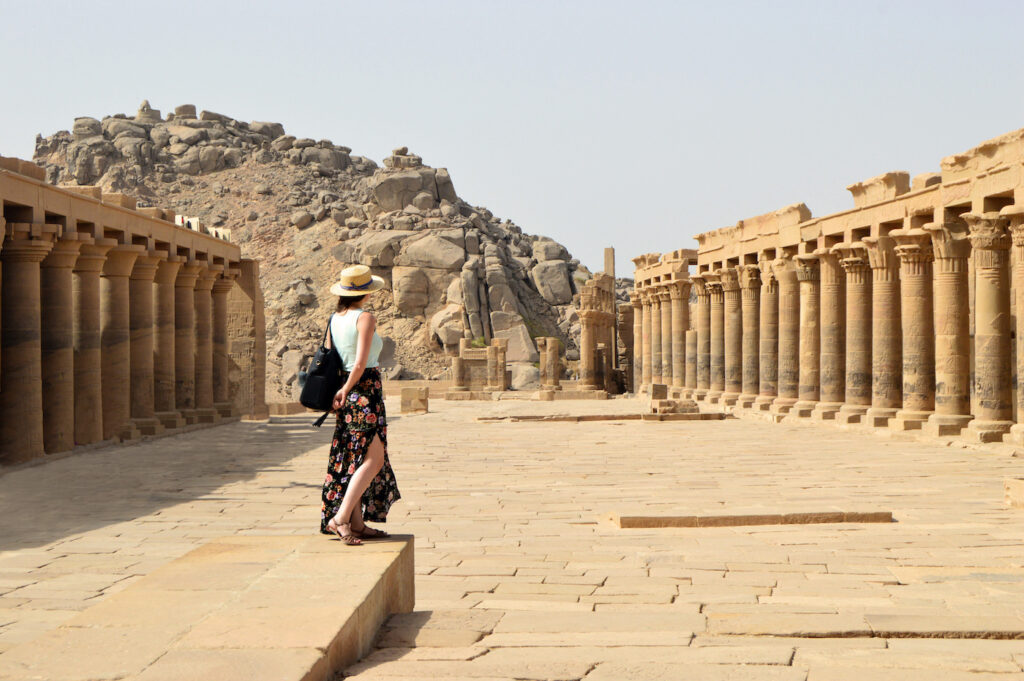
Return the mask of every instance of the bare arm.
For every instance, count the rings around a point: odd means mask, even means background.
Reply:
[[[357,347],[356,360],[347,380],[335,396],[333,406],[335,410],[340,409],[352,388],[357,385],[366,367],[376,323],[375,317],[370,312],[363,312],[356,321],[357,331]]]

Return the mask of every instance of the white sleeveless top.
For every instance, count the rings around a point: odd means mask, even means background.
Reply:
[[[330,324],[332,345],[337,349],[346,371],[351,371],[356,361],[358,338],[357,319],[364,310],[358,309],[350,309],[344,314],[336,313],[332,316]],[[368,368],[377,367],[383,343],[379,335],[374,330],[366,366]]]

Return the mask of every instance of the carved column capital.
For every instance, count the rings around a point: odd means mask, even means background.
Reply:
[[[737,271],[740,289],[750,289],[759,288],[761,283],[761,273],[758,265],[749,264],[736,267]]]
[[[680,279],[670,283],[669,293],[672,300],[688,300],[690,293],[691,283],[689,279]]]
[[[798,255],[795,259],[795,268],[798,281],[818,281],[820,273],[818,256],[813,254]]]
[[[698,274],[691,277],[692,288],[699,302],[703,302],[706,303],[710,294],[707,281],[704,274]]]
[[[944,223],[930,223],[923,225],[922,229],[929,234],[932,241],[933,256],[938,260],[947,259],[965,259],[969,257],[971,247],[968,230],[960,223],[942,222]]]
[[[788,255],[784,255],[771,260],[771,268],[775,279],[780,282],[795,283],[796,279],[796,268],[792,258]]]
[[[962,216],[969,229],[969,237],[972,247],[976,250],[1008,250],[1011,242],[1007,229],[1009,218],[994,212],[987,212],[982,214],[968,213]]]
[[[933,258],[933,254],[930,235],[924,229],[902,229],[894,231],[891,235],[895,242],[895,253],[902,263],[921,263],[930,262]]]
[[[720,268],[714,273],[718,276],[719,282],[723,291],[730,292],[739,290],[738,272],[737,272],[736,268],[729,267],[731,268]]]

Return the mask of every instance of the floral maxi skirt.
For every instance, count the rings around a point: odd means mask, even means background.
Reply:
[[[331,448],[328,467],[322,494],[321,533],[332,534],[327,528],[327,523],[337,512],[344,498],[350,479],[362,463],[369,446],[375,436],[379,437],[385,452],[383,465],[362,496],[361,504],[364,521],[385,523],[389,507],[401,497],[387,453],[387,428],[380,374],[377,368],[367,368],[339,411]]]

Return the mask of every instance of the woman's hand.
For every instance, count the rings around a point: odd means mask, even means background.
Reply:
[[[340,410],[344,403],[347,397],[348,391],[344,386],[335,394],[332,406],[333,407],[332,411],[336,412]]]

